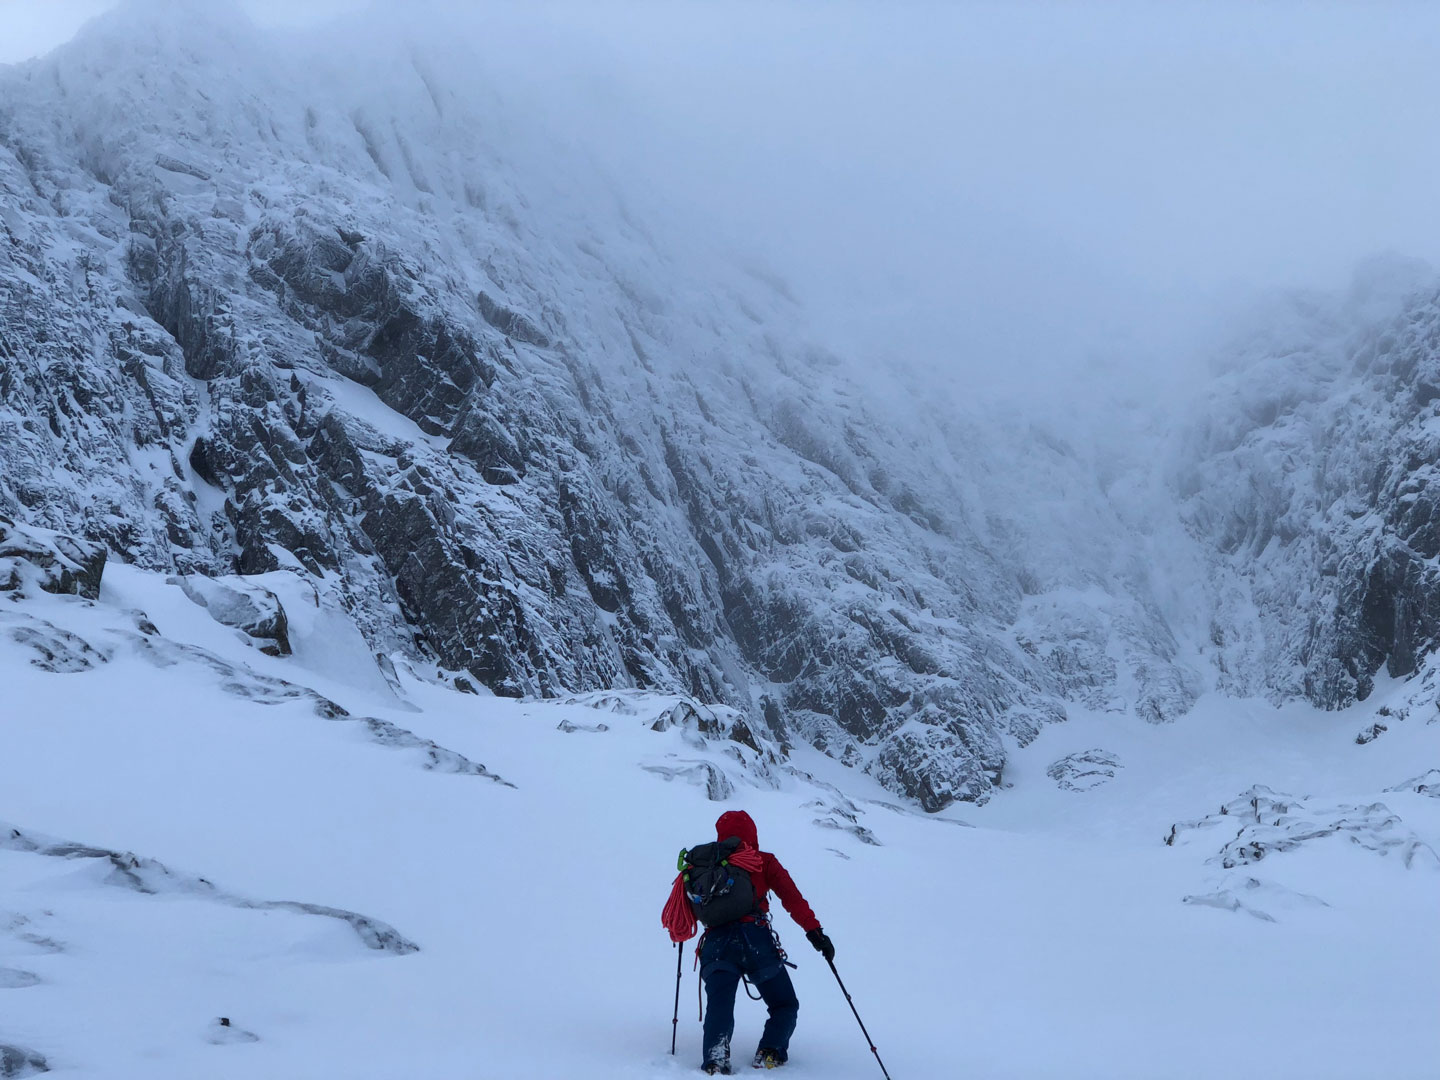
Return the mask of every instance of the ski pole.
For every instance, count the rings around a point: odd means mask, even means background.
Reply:
[[[877,1049],[868,1033],[854,1004],[853,999],[844,984],[832,959],[826,959],[840,987],[856,1018],[868,1044],[878,1063],[886,1080],[890,1080],[889,1075],[881,1059]]]
[[[676,1041],[678,1030],[678,1008],[682,975],[683,943],[677,941],[676,945],[677,953],[677,976],[675,997],[674,1014],[672,1022],[672,1043],[671,1054],[676,1055]]]

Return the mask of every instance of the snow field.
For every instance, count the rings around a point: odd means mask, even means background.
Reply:
[[[690,1075],[699,1056],[695,974],[686,948],[678,1057],[668,1056],[675,954],[658,922],[678,849],[708,837],[721,810],[747,808],[838,944],[837,964],[894,1078],[1433,1077],[1440,872],[1329,837],[1237,872],[1264,880],[1271,921],[1181,902],[1236,875],[1205,863],[1228,837],[1212,830],[1166,847],[1171,824],[1203,817],[1256,783],[1343,802],[1385,802],[1423,842],[1440,845],[1440,801],[1416,793],[1378,793],[1435,763],[1438,727],[1415,719],[1365,748],[1353,745],[1357,717],[1210,698],[1177,725],[1154,727],[1123,716],[1080,714],[1014,754],[1010,788],[984,807],[963,806],[931,819],[896,806],[875,783],[805,749],[772,790],[686,729],[650,730],[650,719],[675,699],[622,696],[623,710],[464,695],[402,672],[402,701],[331,614],[288,594],[296,656],[265,657],[159,577],[112,565],[100,605],[43,596],[12,608],[70,630],[113,656],[109,663],[72,675],[38,671],[17,641],[0,639],[6,702],[0,726],[0,820],[24,832],[132,853],[250,900],[326,904],[385,922],[421,947],[409,956],[372,950],[340,919],[234,907],[176,887],[150,896],[116,885],[103,859],[64,859],[0,848],[0,968],[36,975],[38,984],[0,989],[0,1041],[43,1053],[57,1075],[127,1078],[633,1078]],[[165,639],[199,646],[255,673],[314,688],[358,716],[381,717],[485,766],[510,783],[425,769],[420,751],[378,745],[356,719],[322,719],[307,700],[262,705],[223,688],[237,681],[189,659],[156,668],[116,634],[143,608]],[[790,1072],[840,1080],[880,1075],[829,971],[777,905],[776,925],[795,962],[801,1012]],[[1118,758],[1115,779],[1089,792],[1061,791],[1044,773],[1050,760],[1098,745]],[[725,805],[640,767],[703,761],[724,769],[738,791]],[[735,1055],[747,1060],[763,1020],[762,1006],[740,1002]],[[880,846],[814,821],[835,818],[847,797]],[[216,1033],[218,1016],[259,1041]],[[1330,906],[1286,905],[1295,894],[1319,896]]]

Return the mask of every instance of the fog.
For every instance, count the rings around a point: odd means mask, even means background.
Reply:
[[[743,261],[765,262],[806,302],[813,333],[852,358],[888,358],[974,386],[1024,387],[1059,374],[1104,369],[1130,377],[1178,369],[1213,339],[1229,310],[1260,290],[1342,287],[1358,260],[1389,251],[1440,262],[1440,142],[1434,104],[1440,97],[1440,10],[1429,4],[1223,4],[621,3],[371,5],[369,18],[427,48],[463,49],[520,113],[586,146],[621,185],[663,196],[668,219]],[[80,0],[0,0],[0,59],[18,59],[53,45],[105,4]],[[353,20],[362,3],[252,0],[244,5],[259,22],[327,32],[325,19]]]

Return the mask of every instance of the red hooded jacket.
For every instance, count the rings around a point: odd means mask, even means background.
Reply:
[[[789,874],[773,853],[759,851],[764,868],[750,873],[760,911],[769,911],[767,893],[773,890],[792,919],[806,932],[820,928],[820,923]],[[728,811],[720,816],[716,823],[717,840],[721,841],[736,836],[744,843],[758,851],[757,829],[751,817],[745,811]]]

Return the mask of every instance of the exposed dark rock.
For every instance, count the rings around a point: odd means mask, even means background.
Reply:
[[[1377,722],[1369,725],[1363,729],[1356,735],[1355,742],[1359,745],[1364,745],[1373,741],[1388,730],[1387,725]]]

